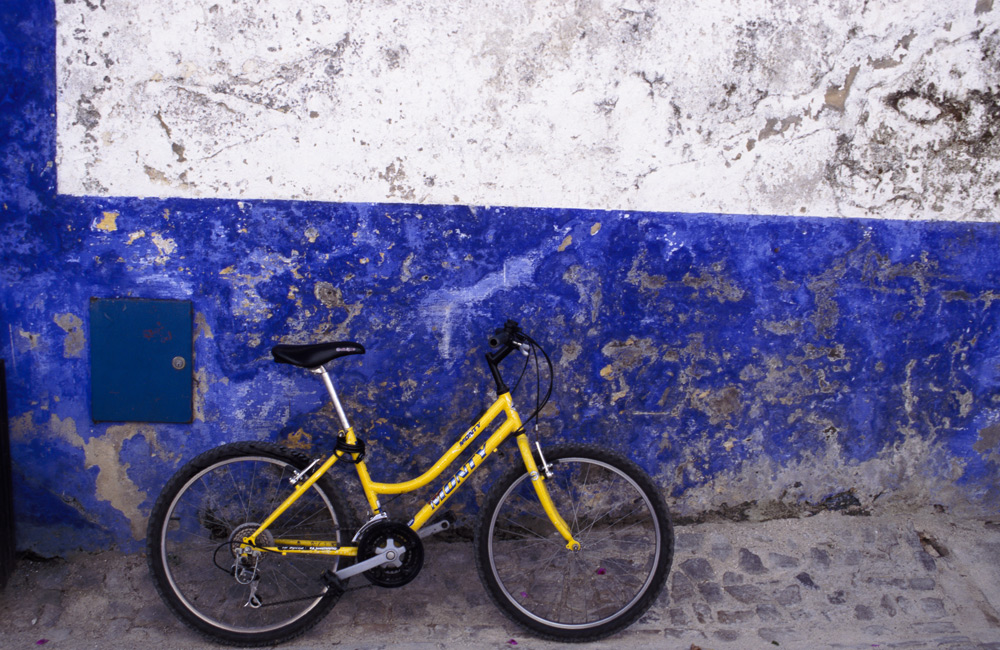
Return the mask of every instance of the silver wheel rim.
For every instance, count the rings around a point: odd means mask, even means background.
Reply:
[[[309,564],[316,565],[315,583],[308,594],[300,590],[299,597],[316,594],[314,598],[297,601],[289,606],[300,608],[297,613],[286,616],[276,611],[274,621],[253,625],[247,624],[237,625],[209,612],[210,607],[193,601],[204,599],[192,593],[195,589],[191,578],[182,581],[177,568],[178,557],[170,551],[180,545],[171,540],[171,534],[179,532],[172,527],[178,517],[177,510],[199,483],[203,484],[207,477],[229,466],[250,461],[263,468],[281,468],[276,483],[280,486],[296,469],[280,459],[265,456],[242,456],[213,463],[186,482],[170,504],[160,536],[161,561],[172,592],[181,602],[186,610],[203,622],[220,629],[239,634],[259,634],[271,632],[299,621],[318,605],[327,589],[318,579],[323,570],[337,568],[337,557],[297,556],[310,558]],[[249,622],[253,617],[263,622],[270,611],[265,608],[257,609],[241,607],[249,597],[249,586],[239,586],[235,579],[225,574],[211,562],[213,557],[224,567],[232,563],[232,556],[225,540],[221,540],[211,549],[213,542],[200,542],[200,551],[210,551],[208,561],[200,565],[205,577],[205,592],[219,603],[225,602],[224,611],[235,611],[235,607],[251,611],[231,614],[228,619],[240,618]],[[303,519],[311,516],[302,512],[310,504],[306,502],[297,514],[295,509],[301,502],[309,500],[322,505],[327,515],[324,538],[328,539],[332,531],[328,525],[338,526],[337,516],[330,501],[322,491],[313,487],[288,510],[289,517],[298,514]],[[301,560],[289,559],[273,553],[263,553],[261,560],[261,572],[269,564],[284,560],[284,567],[276,566],[273,577],[280,579],[279,569],[297,567]],[[244,499],[238,506],[248,511],[256,505]],[[268,512],[281,503],[270,500],[267,507]],[[275,605],[276,610],[288,610],[288,606]],[[308,583],[308,576],[304,574],[298,577]],[[246,516],[253,520],[255,513],[247,512]],[[220,526],[225,524],[225,516],[218,520]],[[274,525],[279,526],[280,518]],[[206,485],[206,497],[209,491]]]
[[[519,585],[526,585],[533,580],[545,580],[545,575],[523,575],[530,572],[504,570],[498,567],[497,528],[502,512],[514,493],[524,489],[533,492],[527,473],[517,479],[501,497],[490,521],[488,539],[490,568],[493,576],[507,600],[520,612],[532,620],[546,626],[568,630],[578,630],[595,628],[612,621],[631,609],[647,593],[653,582],[662,552],[662,540],[653,505],[639,486],[631,477],[612,465],[592,458],[565,457],[552,467],[556,473],[567,466],[583,464],[599,468],[612,475],[622,485],[630,487],[636,501],[634,510],[646,512],[645,524],[650,530],[645,534],[654,551],[645,558],[642,572],[645,576],[627,599],[623,597],[610,613],[590,619],[587,609],[586,600],[597,590],[606,582],[605,577],[623,569],[618,557],[594,558],[595,551],[600,551],[593,534],[599,521],[590,522],[589,527],[581,523],[580,503],[574,503],[570,508],[553,494],[556,505],[582,547],[578,558],[565,548],[565,542],[546,517],[543,523],[552,531],[545,540],[536,544],[550,543],[574,559],[581,584],[580,593],[567,595],[583,601],[584,622],[568,622],[541,615],[528,606],[538,609],[545,606],[536,600],[531,592]],[[615,524],[613,513],[606,524]],[[558,492],[564,492],[563,486],[557,484]],[[572,485],[576,490],[587,487]],[[536,512],[543,512],[539,504]],[[551,492],[553,481],[548,482]],[[636,543],[631,540],[623,540],[627,543]],[[553,549],[554,554],[561,552]]]

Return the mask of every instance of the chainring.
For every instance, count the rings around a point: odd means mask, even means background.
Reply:
[[[396,557],[387,563],[362,573],[371,583],[379,586],[393,588],[402,586],[413,580],[422,568],[424,555],[422,542],[418,534],[405,524],[394,521],[383,521],[371,525],[363,533],[358,545],[358,560],[362,561],[389,550],[406,549],[402,554],[396,553]]]

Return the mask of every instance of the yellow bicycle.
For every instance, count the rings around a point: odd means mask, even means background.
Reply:
[[[548,364],[549,388],[525,422],[536,418],[552,392],[552,364],[545,351],[512,320],[492,335],[486,361],[496,384],[497,399],[423,476],[400,483],[373,482],[365,460],[365,446],[349,423],[326,366],[338,357],[365,353],[361,344],[350,342],[274,346],[274,360],[308,369],[322,378],[343,429],[330,457],[313,459],[301,452],[264,442],[237,442],[205,452],[186,464],[167,483],[151,512],[147,538],[149,566],[158,592],[175,614],[193,629],[221,643],[244,646],[269,645],[293,639],[320,621],[344,594],[348,579],[359,574],[378,587],[400,587],[415,578],[423,563],[422,538],[451,526],[448,514],[431,521],[457,489],[513,434],[523,463],[495,482],[481,510],[474,542],[478,572],[490,597],[508,617],[542,637],[566,641],[589,641],[608,636],[631,624],[651,606],[665,583],[673,557],[673,533],[669,513],[654,483],[635,463],[609,450],[589,445],[556,445],[545,453],[523,424],[497,366],[515,350],[533,357],[540,377],[539,352]],[[495,428],[436,493],[407,523],[388,517],[379,496],[409,493],[432,482],[497,420]],[[327,472],[339,460],[354,466],[370,512],[362,526],[354,525]]]

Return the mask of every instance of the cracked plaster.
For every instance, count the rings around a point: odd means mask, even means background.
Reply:
[[[58,4],[59,189],[70,194],[388,202],[986,221],[997,220],[1000,155],[996,135],[1000,125],[1000,25],[994,5],[973,2],[898,3],[857,0],[756,0],[723,6],[711,3],[634,1],[449,3],[446,7],[414,1],[387,4],[309,2],[276,6],[189,0]]]

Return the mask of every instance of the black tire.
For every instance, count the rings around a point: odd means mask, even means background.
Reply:
[[[288,478],[309,464],[306,455],[270,443],[242,442],[224,445],[197,456],[177,472],[166,485],[151,512],[147,534],[147,557],[154,584],[162,599],[186,625],[217,642],[245,647],[275,644],[298,636],[321,620],[338,601],[341,591],[329,588],[322,579],[323,571],[336,569],[339,559],[314,555],[262,553],[256,568],[258,577],[256,595],[264,604],[260,608],[246,607],[251,594],[250,584],[242,584],[233,576],[234,543],[257,527],[293,490]],[[268,528],[272,539],[348,540],[350,524],[327,476],[323,476]]]
[[[492,599],[508,617],[541,637],[562,641],[592,641],[612,635],[634,622],[651,606],[663,588],[672,562],[674,539],[669,512],[653,481],[634,463],[608,450],[588,445],[564,445],[544,452],[554,477],[545,481],[554,503],[582,548],[570,552],[539,504],[530,477],[523,467],[514,468],[494,485],[481,512],[475,542],[478,573]]]

